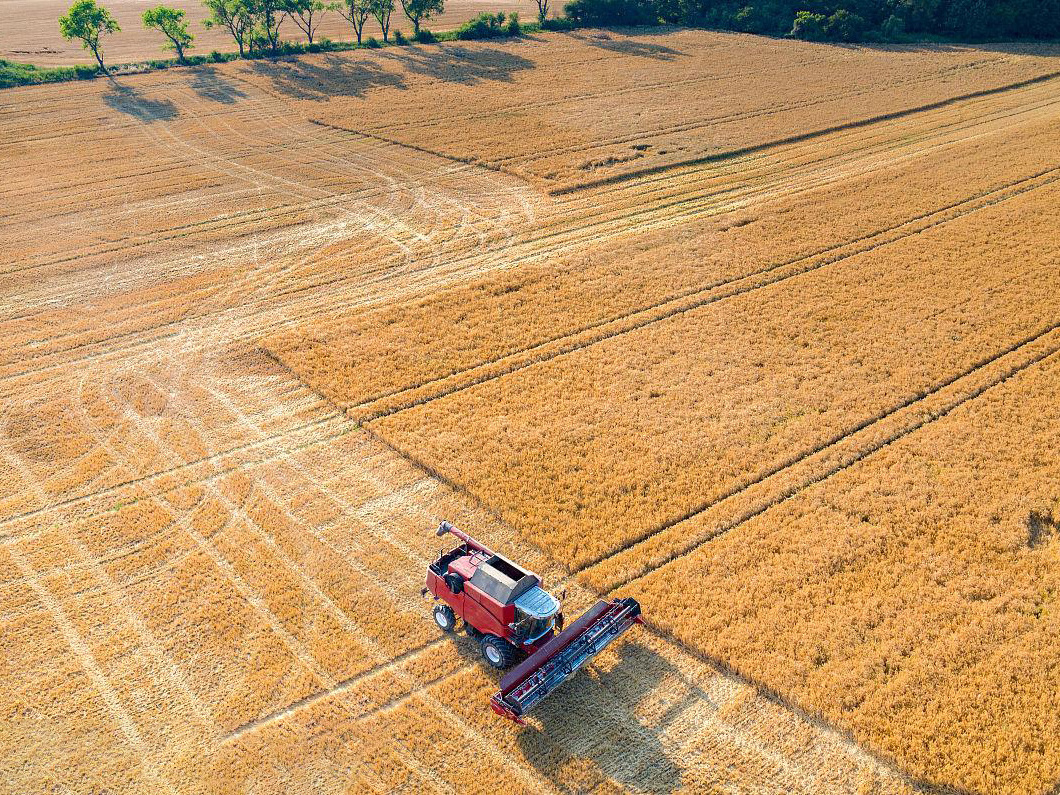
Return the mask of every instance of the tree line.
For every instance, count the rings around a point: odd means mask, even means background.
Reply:
[[[1060,38],[1060,0],[573,0],[564,9],[574,23],[581,25],[640,25],[665,23],[821,41],[897,41],[934,36],[971,40],[1018,38]]]
[[[970,39],[1029,38],[1060,38],[1060,0],[571,0],[564,8],[566,19],[548,20],[549,0],[536,0],[540,26],[559,30],[574,26],[629,26],[675,24],[820,41],[896,41],[932,35]],[[385,43],[391,39],[391,19],[398,6],[413,25],[415,41],[435,41],[435,36],[420,26],[445,8],[442,0],[203,0],[208,13],[203,27],[224,29],[232,38],[240,56],[281,54],[284,44],[279,34],[282,23],[289,19],[307,38],[312,50],[321,16],[337,11],[351,24],[359,47],[367,20],[377,21]],[[117,20],[95,0],[77,0],[59,20],[60,33],[66,40],[77,39],[93,54],[100,70],[106,72],[102,47],[103,37],[121,30]],[[186,52],[194,46],[184,10],[160,5],[142,12],[141,24],[162,34],[164,48],[174,52],[179,63],[187,63]],[[521,28],[516,13],[507,20],[503,14],[481,14],[458,30],[456,38],[486,38],[520,33]],[[395,31],[395,40],[403,44],[404,36]],[[368,46],[379,44],[371,36]]]
[[[444,11],[444,0],[291,0],[203,0],[208,13],[203,22],[205,28],[223,30],[231,36],[240,57],[280,54],[289,48],[281,38],[280,26],[289,19],[307,38],[310,52],[314,50],[319,23],[326,13],[338,13],[351,23],[358,47],[362,45],[365,26],[370,18],[378,23],[385,44],[391,40],[391,18],[398,8],[413,25],[413,39],[424,42],[437,40],[435,36],[421,26],[424,22]],[[105,7],[92,0],[76,0],[65,15],[59,18],[60,33],[67,40],[80,40],[84,48],[92,53],[100,71],[106,72],[103,50],[103,37],[121,31],[119,23]],[[142,26],[159,32],[163,38],[163,48],[174,53],[179,64],[188,63],[187,51],[194,47],[194,36],[189,30],[184,9],[160,5],[143,11],[141,18]],[[486,14],[471,19],[456,34],[455,38],[489,38],[495,36],[516,34],[522,31],[517,14]],[[545,22],[551,0],[536,0],[541,22]],[[396,43],[404,43],[405,38],[399,31],[393,31]],[[375,37],[368,37],[367,46],[377,46]]]

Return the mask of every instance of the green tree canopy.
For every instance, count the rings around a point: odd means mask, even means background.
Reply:
[[[441,14],[444,9],[444,0],[401,0],[402,7],[406,17],[413,23],[415,35],[419,33],[421,21],[427,19],[436,14]]]
[[[161,5],[145,10],[142,15],[142,21],[145,28],[158,30],[164,34],[168,40],[164,47],[175,51],[179,62],[185,62],[185,50],[192,48],[193,36],[189,33],[184,10]]]
[[[80,39],[84,48],[90,50],[96,59],[100,70],[105,72],[101,43],[101,36],[120,31],[120,26],[105,8],[96,4],[95,0],[76,0],[67,13],[59,18],[59,27],[62,37],[67,40]]]
[[[291,19],[307,36],[309,44],[313,44],[316,29],[321,17],[324,13],[341,9],[339,3],[325,3],[320,0],[285,0],[284,10]]]
[[[240,56],[245,55],[245,49],[252,32],[255,20],[253,10],[245,0],[204,0],[204,4],[210,14],[203,22],[204,27],[210,29],[216,26],[227,30],[236,42]]]

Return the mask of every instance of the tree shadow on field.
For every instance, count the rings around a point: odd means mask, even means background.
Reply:
[[[686,53],[668,46],[629,38],[614,38],[608,31],[588,34],[572,34],[577,38],[591,46],[619,54],[636,56],[668,61],[687,54]],[[638,36],[644,33],[639,30],[630,31]],[[662,32],[672,32],[668,29]]]
[[[339,55],[318,56],[251,62],[250,70],[271,80],[273,89],[293,98],[322,101],[335,97],[362,97],[371,88],[386,87],[404,90],[409,88],[407,80],[409,74],[426,76],[438,80],[469,85],[486,81],[511,82],[513,72],[534,68],[534,62],[515,54],[494,48],[438,47],[423,48],[408,45],[399,51],[379,50],[373,58],[356,58]]]
[[[199,67],[194,70],[193,77],[190,85],[197,95],[204,99],[224,104],[234,104],[239,100],[249,96],[232,82],[221,77],[213,67]]]
[[[330,54],[324,56],[283,58],[274,60],[257,60],[250,62],[250,68],[253,72],[270,80],[274,90],[292,98],[317,101],[324,101],[334,97],[362,97],[370,89],[380,87],[405,88],[403,75],[383,69],[378,63]]]
[[[167,99],[153,99],[140,93],[130,86],[121,84],[111,78],[110,90],[102,97],[104,103],[113,109],[135,118],[141,122],[146,123],[171,120],[177,117],[178,110],[175,104]]]
[[[409,72],[447,82],[469,85],[488,81],[511,82],[513,73],[534,68],[534,62],[524,57],[506,50],[481,45],[472,47],[457,44],[440,47],[405,47],[399,52],[383,51],[381,54]]]
[[[706,694],[696,686],[682,688],[682,697],[659,716],[646,720],[636,714],[641,703],[660,692],[665,681],[676,675],[687,681],[671,663],[652,650],[630,641],[620,646],[618,664],[606,672],[596,672],[592,664],[577,674],[537,707],[533,713],[541,728],[530,725],[519,730],[517,743],[525,758],[543,776],[554,782],[559,790],[590,790],[609,780],[625,789],[668,794],[682,786],[683,770],[667,753],[659,737],[696,698],[707,699]]]

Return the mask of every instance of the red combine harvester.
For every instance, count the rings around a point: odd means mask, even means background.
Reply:
[[[496,669],[515,667],[502,677],[500,690],[490,699],[493,711],[525,726],[524,715],[635,623],[643,623],[638,602],[632,598],[599,602],[564,630],[560,602],[542,588],[539,577],[489,549],[444,520],[435,532],[439,536],[452,534],[463,542],[429,565],[423,596],[431,592],[436,602],[433,619],[444,632],[454,631],[458,617],[463,620],[467,633],[479,640],[485,660]]]

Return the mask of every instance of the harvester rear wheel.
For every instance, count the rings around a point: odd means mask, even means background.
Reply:
[[[439,628],[446,632],[452,632],[455,627],[456,619],[454,612],[449,605],[443,604],[434,606],[433,614],[434,619]]]
[[[488,634],[482,637],[481,646],[483,656],[489,665],[495,668],[504,669],[511,667],[518,653],[516,648],[509,642],[497,636]]]

